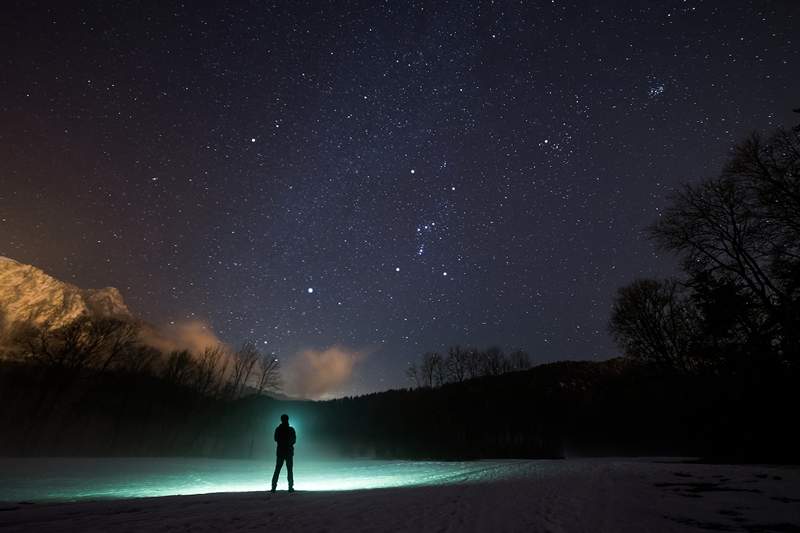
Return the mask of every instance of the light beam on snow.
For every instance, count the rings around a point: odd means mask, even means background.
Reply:
[[[266,491],[269,487],[274,465],[273,460],[248,460],[141,458],[59,458],[13,459],[0,459],[0,501],[60,501],[114,498],[127,498],[231,492]],[[345,460],[308,461],[299,456],[294,469],[295,487],[297,491],[336,491],[460,483],[509,477],[514,473],[516,461],[441,462],[409,461]],[[287,489],[285,466],[277,490]]]

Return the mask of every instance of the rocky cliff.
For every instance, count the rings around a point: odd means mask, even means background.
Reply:
[[[127,319],[133,319],[118,290],[112,287],[100,289],[82,289],[74,285],[57,280],[40,269],[0,256],[0,335],[19,323],[28,323],[38,326],[48,323],[54,327],[60,327],[73,321],[82,315],[112,317]]]

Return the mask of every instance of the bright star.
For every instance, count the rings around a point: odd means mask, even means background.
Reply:
[[[664,93],[666,87],[662,84],[656,84],[658,85],[651,86],[648,91],[648,95],[652,98],[659,96]]]

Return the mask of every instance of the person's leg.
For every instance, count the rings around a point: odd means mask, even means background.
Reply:
[[[289,454],[286,458],[286,462],[288,479],[289,490],[293,490],[293,456]]]
[[[276,457],[276,463],[274,472],[272,480],[272,490],[275,490],[277,486],[280,472],[284,461],[282,454],[278,454]]]

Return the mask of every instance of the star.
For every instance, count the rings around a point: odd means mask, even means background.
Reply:
[[[799,17],[789,1],[727,9],[724,0],[686,1],[681,7],[632,10],[604,1],[599,15],[579,2],[482,2],[478,14],[458,3],[439,2],[412,15],[420,33],[402,30],[408,19],[372,3],[357,11],[342,3],[289,2],[269,17],[253,2],[209,3],[201,10],[177,8],[149,21],[122,10],[111,19],[96,3],[84,3],[78,26],[67,2],[49,2],[46,10],[28,9],[2,40],[13,53],[14,73],[0,83],[4,116],[0,126],[5,152],[0,189],[0,252],[81,286],[118,285],[126,303],[160,324],[179,316],[217,325],[219,341],[235,346],[249,339],[291,359],[303,346],[349,343],[354,350],[384,344],[370,356],[360,392],[385,387],[408,386],[396,362],[450,342],[482,346],[507,343],[542,355],[537,364],[573,356],[618,355],[621,350],[605,332],[616,290],[638,278],[666,278],[677,272],[641,231],[665,213],[669,193],[709,169],[720,169],[740,133],[798,123],[788,104],[795,95],[800,49],[795,42]],[[216,47],[208,23],[221,19],[244,25]],[[588,21],[591,37],[556,46],[575,31],[574,20]],[[457,332],[422,327],[436,316],[436,323],[458,325]],[[75,38],[63,39],[43,27],[70,28]],[[13,1],[4,12],[23,9]],[[197,46],[185,46],[189,34]]]

